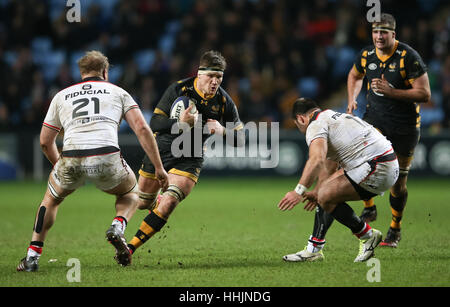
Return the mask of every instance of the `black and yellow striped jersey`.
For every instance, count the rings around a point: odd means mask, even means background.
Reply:
[[[240,130],[244,127],[240,120],[237,108],[232,99],[221,86],[213,97],[205,97],[197,87],[197,77],[191,77],[173,83],[168,87],[155,108],[154,113],[150,122],[150,126],[157,135],[158,145],[167,148],[178,135],[176,134],[171,134],[172,125],[178,121],[170,118],[170,110],[173,103],[179,96],[187,96],[194,102],[202,120],[202,127],[208,119],[213,119],[218,121],[225,127],[233,127],[234,130]],[[202,134],[202,145],[210,135]]]
[[[375,92],[370,87],[372,79],[379,78],[383,75],[392,87],[398,89],[411,89],[414,81],[426,72],[427,68],[420,56],[415,50],[408,45],[402,42],[396,41],[393,53],[385,56],[380,55],[377,50],[373,45],[363,48],[358,55],[354,63],[353,69],[360,75],[364,75],[367,80],[367,100],[368,102],[365,117],[376,118],[393,121],[397,124],[420,126],[419,104],[396,100]]]

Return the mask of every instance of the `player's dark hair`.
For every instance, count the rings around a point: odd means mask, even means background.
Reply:
[[[312,99],[310,98],[298,98],[294,103],[292,111],[292,116],[295,120],[297,114],[298,115],[302,115],[308,113],[308,111],[313,110],[311,109],[319,108],[318,104]]]
[[[386,13],[382,13],[380,16],[380,21],[378,22],[374,22],[372,23],[372,27],[375,27],[383,25],[388,25],[391,30],[395,30],[396,26],[396,21],[393,15]]]
[[[215,68],[224,71],[226,68],[227,64],[225,59],[220,52],[212,50],[211,50],[204,53],[203,54],[200,59],[199,67],[202,68]]]

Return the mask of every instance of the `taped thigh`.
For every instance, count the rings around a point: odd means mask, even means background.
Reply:
[[[169,195],[173,197],[179,201],[177,202],[182,202],[180,201],[184,200],[185,196],[184,192],[176,185],[174,184],[170,184],[167,189],[164,193],[164,195]]]
[[[397,154],[397,157],[399,165],[399,177],[403,177],[408,176],[409,171],[413,160],[413,156],[411,156],[409,157]]]
[[[48,189],[52,197],[57,201],[61,202],[63,201],[65,197],[60,195],[57,191],[54,186],[49,179],[48,184]]]
[[[160,191],[159,189],[157,192],[151,193],[146,193],[139,190],[138,192],[139,198],[140,200],[146,204],[150,204],[153,205],[156,203],[157,197]]]

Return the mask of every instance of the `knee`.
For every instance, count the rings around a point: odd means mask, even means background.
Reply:
[[[137,200],[138,205],[138,209],[142,210],[149,209],[153,209],[156,205],[157,200],[159,193],[159,191],[152,193],[147,193],[140,191],[139,190],[138,197],[138,202]]]
[[[166,208],[170,208],[172,209],[176,207],[180,201],[177,199],[169,195],[166,195],[162,197],[160,205],[158,206],[158,210],[161,211],[162,207]]]
[[[167,220],[179,202],[177,199],[167,194],[162,197],[160,202],[158,206],[155,208],[162,217]]]
[[[129,192],[121,195],[116,195],[116,205],[120,205],[129,207],[128,208],[132,207],[136,207],[138,203],[138,195],[136,191],[133,190]]]
[[[328,213],[330,213],[334,210],[335,206],[335,204],[330,197],[329,193],[323,192],[324,191],[319,191],[317,201],[321,208]]]
[[[138,194],[136,191],[132,191],[124,195],[120,196],[120,197],[125,199],[129,201],[129,202],[136,203],[138,200],[139,199]]]
[[[160,203],[157,208],[158,212],[162,215],[167,218],[179,203],[184,200],[186,196],[184,192],[177,185],[171,184],[165,192],[164,192],[162,197]]]

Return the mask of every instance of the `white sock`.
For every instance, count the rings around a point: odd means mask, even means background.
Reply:
[[[126,228],[127,222],[122,218],[115,217],[111,225],[116,225],[121,232],[124,233]]]
[[[311,235],[309,241],[308,239],[307,251],[311,253],[316,253],[322,250],[324,246],[325,242],[325,240],[324,240],[321,242],[314,242],[314,239]]]
[[[27,250],[27,254],[26,258],[29,259],[31,258],[29,257],[37,257],[38,261],[41,255],[41,253],[39,253],[39,252],[35,250],[30,247]],[[42,249],[41,250],[42,252]]]
[[[360,235],[358,235],[359,233],[356,235],[358,236],[360,240],[364,240],[368,239],[373,236],[373,231],[371,227],[366,223],[365,222],[363,229],[359,232],[361,233],[365,232],[364,234]]]

